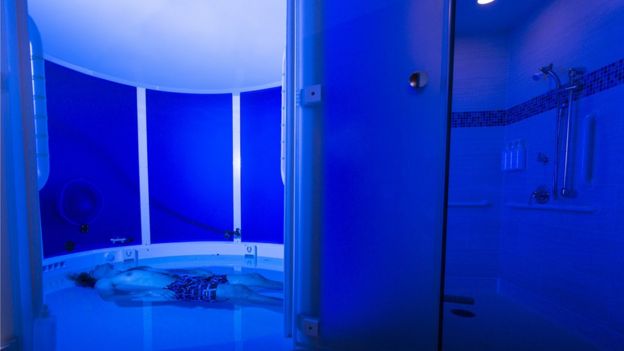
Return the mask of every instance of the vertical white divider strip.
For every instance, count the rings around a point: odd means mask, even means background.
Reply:
[[[241,163],[240,140],[240,94],[235,92],[232,96],[232,104],[233,158],[233,221],[234,229],[241,228]],[[236,306],[234,313],[234,331],[235,351],[243,351],[242,312],[241,306]],[[241,271],[241,266],[234,266],[234,271]]]
[[[240,138],[240,94],[235,92],[232,96],[232,107],[233,153],[233,219],[234,229],[238,228],[242,230],[241,223],[241,161]]]
[[[137,87],[137,112],[139,167],[140,201],[141,225],[141,241],[142,245],[151,245],[149,201],[148,159],[147,150],[147,121],[146,98],[146,89],[144,88]]]

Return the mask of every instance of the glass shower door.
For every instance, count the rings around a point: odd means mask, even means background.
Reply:
[[[437,338],[446,161],[448,51],[447,42],[448,10],[444,1],[429,0],[411,1],[367,1],[351,2],[323,1],[302,1],[299,16],[299,72],[297,86],[302,91],[298,113],[298,184],[299,195],[295,255],[295,309],[294,322],[297,343],[337,350],[436,350]]]
[[[624,36],[624,1],[610,0],[589,2],[580,0],[552,0],[548,1],[495,2],[458,1],[455,32],[452,117],[445,287],[446,293],[457,297],[445,304],[444,325],[444,350],[522,351],[529,350],[570,351],[624,350],[624,273],[623,269],[624,234],[624,138],[624,47],[613,43],[612,38]]]

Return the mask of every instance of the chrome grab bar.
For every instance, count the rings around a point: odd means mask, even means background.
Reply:
[[[564,162],[563,185],[561,189],[561,195],[564,197],[574,197],[576,194],[570,183],[571,182],[569,172],[570,174],[569,166],[570,154],[571,134],[572,136],[571,130],[573,127],[573,117],[572,115],[574,94],[581,91],[583,88],[582,82],[578,81],[584,72],[584,68],[570,68],[568,71],[570,86],[566,88],[568,92],[566,131],[566,135],[564,157]]]

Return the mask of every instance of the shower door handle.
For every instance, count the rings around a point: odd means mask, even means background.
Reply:
[[[415,71],[410,75],[409,79],[409,83],[410,87],[414,89],[418,89],[422,88],[426,86],[428,82],[428,74],[425,72],[419,71]]]

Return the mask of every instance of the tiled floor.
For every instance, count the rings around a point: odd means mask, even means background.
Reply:
[[[467,305],[449,304],[445,307],[444,334],[444,351],[450,351],[592,351],[599,350],[586,341],[585,341],[552,323],[536,313],[501,296],[492,293],[475,296],[475,305]],[[461,309],[473,312],[475,316],[471,318],[458,316],[451,313],[451,309]]]

